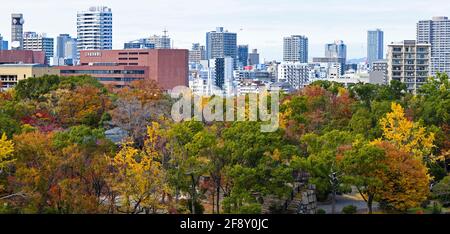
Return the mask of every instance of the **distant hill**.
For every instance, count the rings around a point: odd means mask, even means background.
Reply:
[[[367,58],[365,57],[363,58],[355,59],[351,59],[347,60],[347,63],[350,64],[358,64],[364,62],[366,62]]]

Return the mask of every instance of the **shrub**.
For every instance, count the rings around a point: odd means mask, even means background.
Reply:
[[[251,204],[247,204],[241,207],[239,211],[240,214],[261,214],[262,210],[261,209],[261,205],[257,203],[249,203]]]
[[[346,206],[342,209],[342,213],[347,214],[355,214],[357,211],[357,207],[353,205],[349,205],[347,206]]]
[[[192,213],[192,206],[191,204],[192,200],[190,199],[187,200],[183,199],[184,200],[180,200],[180,205],[183,206],[179,208],[177,212],[184,213],[188,211],[190,212],[188,213]],[[202,204],[198,201],[197,200],[194,204],[195,206],[196,214],[203,214],[204,212],[204,208]]]
[[[433,214],[441,214],[442,212],[442,206],[437,203],[438,202],[433,202],[432,213]]]
[[[326,214],[326,211],[323,209],[318,209],[316,212],[316,214]]]

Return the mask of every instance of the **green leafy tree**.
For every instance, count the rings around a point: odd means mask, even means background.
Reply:
[[[311,175],[311,182],[318,185],[318,192],[324,195],[331,193],[333,214],[335,211],[335,197],[342,183],[342,177],[344,173],[339,155],[347,148],[350,147],[355,137],[349,132],[335,130],[320,136],[315,134],[308,134],[302,137],[301,142],[302,144],[306,145],[308,156],[307,158],[296,158],[294,164],[300,169],[308,171]]]
[[[345,175],[343,178],[344,182],[349,184],[355,186],[362,197],[367,204],[369,214],[371,214],[373,202],[376,200],[380,190],[383,186],[382,180],[376,176],[378,172],[387,168],[383,163],[385,156],[385,152],[381,149],[377,147],[360,141],[355,141],[351,149],[343,153],[342,165]]]

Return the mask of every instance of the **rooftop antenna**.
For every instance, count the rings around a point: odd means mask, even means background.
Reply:
[[[163,33],[164,33],[164,37],[168,37],[167,36],[168,31],[167,28],[164,28]]]

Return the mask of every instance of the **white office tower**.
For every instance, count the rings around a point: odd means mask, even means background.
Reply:
[[[416,93],[420,86],[426,82],[430,72],[431,44],[418,43],[414,40],[405,40],[405,41],[388,45],[387,65],[388,77],[388,82],[395,80],[401,81],[407,85],[407,91],[411,93]]]
[[[446,17],[433,17],[432,20],[419,21],[417,25],[417,43],[427,43],[431,44],[431,75],[436,75],[438,72],[450,74],[450,20]]]
[[[110,8],[103,6],[97,7],[92,7],[85,11],[78,12],[77,17],[77,46],[78,50],[112,50],[112,12]]]
[[[309,68],[308,64],[304,63],[290,62],[282,62],[278,67],[278,82],[286,82],[290,84],[294,89],[300,89],[304,87],[309,84]]]

